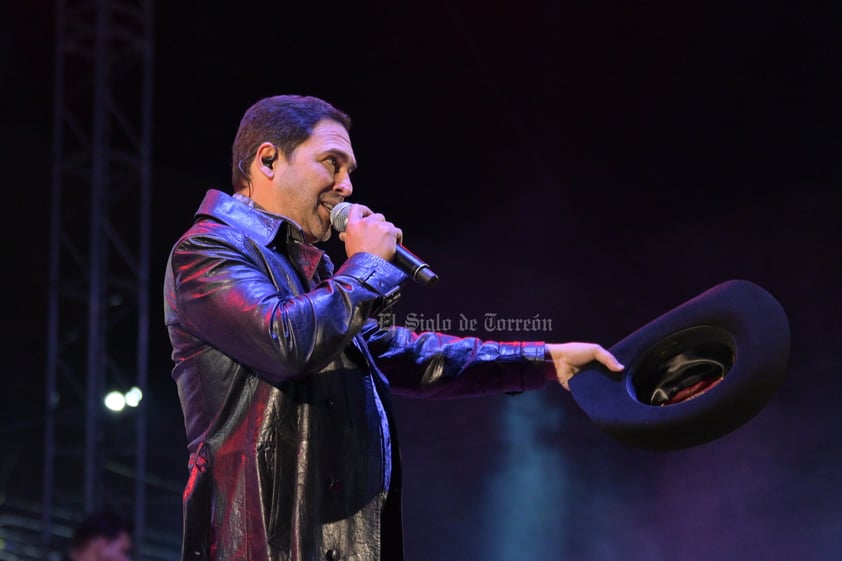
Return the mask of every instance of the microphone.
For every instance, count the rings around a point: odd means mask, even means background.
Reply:
[[[428,264],[422,260],[399,243],[396,247],[396,251],[393,261],[396,266],[406,273],[415,281],[421,284],[432,287],[436,285],[439,279],[438,275],[431,270]],[[347,225],[347,221],[351,203],[343,202],[332,208],[330,215],[331,226],[338,232],[344,232]]]

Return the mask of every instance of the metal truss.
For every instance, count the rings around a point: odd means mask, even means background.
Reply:
[[[40,531],[41,557],[48,560],[67,545],[58,530],[89,511],[109,506],[135,522],[135,559],[143,559],[146,504],[146,400],[128,414],[113,415],[102,406],[105,389],[129,390],[133,386],[146,393],[148,367],[153,29],[153,0],[57,0],[52,170],[43,492]]]

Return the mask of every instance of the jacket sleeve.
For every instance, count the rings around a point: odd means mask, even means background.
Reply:
[[[170,299],[169,309],[177,311],[177,318],[167,318],[168,323],[176,321],[196,339],[196,347],[210,345],[260,373],[267,380],[276,383],[318,372],[343,351],[368,318],[392,302],[406,276],[390,263],[371,254],[357,254],[351,257],[329,278],[310,291],[304,293],[291,265],[282,255],[272,254],[268,256],[244,236],[228,239],[221,236],[197,234],[184,239],[173,249],[170,262],[172,282],[166,297]]]
[[[441,333],[427,332],[417,333],[404,327],[395,326],[388,329],[379,329],[374,321],[366,324],[363,333],[378,366],[386,376],[394,393],[410,397],[429,398],[453,398],[505,393],[512,394],[544,387],[546,381],[545,346],[543,342],[505,342],[481,340],[475,337],[459,337]]]

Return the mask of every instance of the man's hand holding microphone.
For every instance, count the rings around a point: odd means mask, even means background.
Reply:
[[[355,253],[364,252],[376,255],[393,263],[405,272],[415,281],[428,286],[434,286],[438,281],[438,276],[419,258],[401,245],[402,239],[402,231],[390,222],[386,221],[385,216],[374,212],[364,205],[341,202],[333,208],[330,215],[333,228],[339,233],[339,239],[345,243],[346,253],[349,257]]]

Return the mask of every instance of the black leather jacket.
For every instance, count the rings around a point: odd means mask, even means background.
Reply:
[[[325,253],[304,241],[301,229],[281,217],[263,212],[219,191],[210,190],[198,210],[195,223],[176,243],[169,258],[164,285],[165,319],[173,349],[173,373],[183,411],[190,458],[188,480],[184,493],[184,560],[381,560],[381,517],[389,488],[397,495],[400,472],[389,393],[431,398],[519,392],[544,386],[543,343],[500,343],[433,333],[419,334],[398,326],[380,330],[373,316],[393,303],[406,276],[389,263],[373,255],[355,254],[334,273]],[[397,555],[382,561],[398,561]]]

